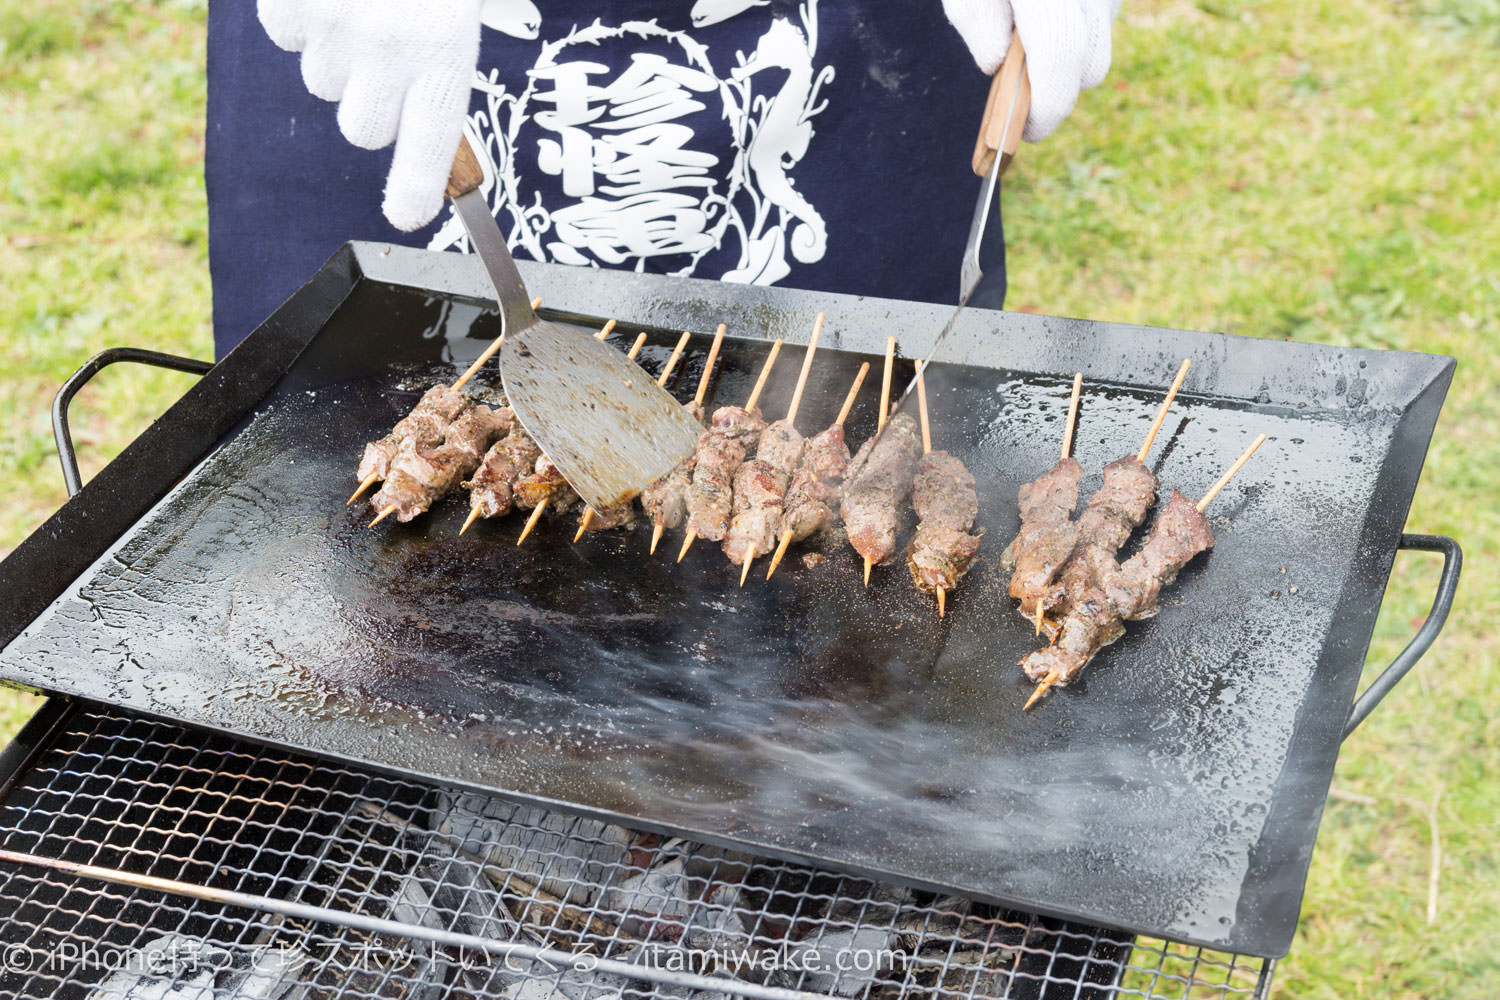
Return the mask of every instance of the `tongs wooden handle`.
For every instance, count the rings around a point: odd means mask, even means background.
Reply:
[[[996,155],[1002,155],[999,172],[1003,173],[1018,148],[1029,112],[1031,93],[1025,62],[1025,52],[1018,33],[1013,31],[1011,44],[1003,62],[994,75],[984,111],[972,160],[972,167],[975,174],[986,178],[993,167]],[[1007,130],[1007,109],[1009,109],[1009,126]]]

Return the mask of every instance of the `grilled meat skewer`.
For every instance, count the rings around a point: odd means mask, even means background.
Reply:
[[[732,563],[738,567],[759,554],[773,551],[776,545],[783,511],[783,502],[791,474],[800,460],[805,441],[787,419],[772,422],[761,434],[756,458],[741,465],[734,478],[733,516],[723,541],[723,549]]]
[[[653,522],[653,530],[649,553],[653,555],[665,530],[677,528],[685,520],[688,510],[687,499],[695,466],[696,450],[695,454],[687,456],[668,474],[646,488],[641,497],[642,507]],[[686,405],[690,416],[699,424],[703,423],[705,414],[703,403],[716,361],[726,330],[726,324],[719,324],[710,348],[694,399]]]
[[[973,563],[983,530],[970,533],[979,509],[974,477],[958,458],[942,450],[925,454],[918,464],[913,487],[913,505],[920,520],[914,537],[908,548],[908,563],[915,585],[922,590],[940,595],[952,590]]]
[[[841,509],[851,544],[866,561],[867,567],[885,560],[894,552],[901,518],[901,505],[910,493],[921,448],[918,424],[907,414],[899,413],[887,422],[885,429],[863,445],[850,466],[860,470],[854,479],[845,483]]]
[[[1023,670],[1032,681],[1051,680],[1051,685],[1067,686],[1099,651],[1125,633],[1124,621],[1146,619],[1158,613],[1161,588],[1172,583],[1188,561],[1215,544],[1211,525],[1189,500],[1175,489],[1139,552],[1121,565],[1111,555],[1096,550],[1087,558],[1088,572],[1081,580],[1081,589],[1057,627],[1057,639],[1054,645],[1031,652],[1022,662]]]
[[[766,425],[756,405],[782,344],[779,338],[774,341],[745,407],[721,407],[714,413],[710,428],[700,436],[695,449],[693,475],[687,498],[688,530],[676,561],[682,560],[696,538],[701,536],[713,541],[722,541],[727,532],[733,509],[733,478],[749,451],[755,448]]]
[[[536,461],[540,456],[540,449],[523,428],[516,424],[507,436],[492,445],[471,477],[461,485],[471,491],[471,513],[464,530],[477,517],[490,518],[507,515],[513,508],[513,490],[520,479],[534,470]]]
[[[1011,571],[1009,595],[1018,600],[1023,614],[1029,609],[1038,616],[1077,541],[1078,526],[1071,516],[1077,504],[1079,484],[1084,470],[1074,458],[1065,457],[1035,480],[1020,487],[1018,495],[1021,519],[1020,531],[1002,555],[1002,565]]]
[[[1038,613],[1043,616],[1042,628],[1054,636],[1060,626],[1047,620],[1047,613],[1055,611],[1060,616],[1066,616],[1072,603],[1084,600],[1089,586],[1091,561],[1111,560],[1145,519],[1155,501],[1159,483],[1156,476],[1134,455],[1127,455],[1108,464],[1104,470],[1104,480],[1076,522],[1077,543],[1055,582],[1039,595]]]
[[[508,406],[493,410],[481,404],[470,407],[449,425],[443,444],[426,450],[418,446],[415,438],[406,438],[389,466],[387,477],[381,488],[370,500],[377,513],[376,522],[394,512],[400,522],[407,522],[424,512],[477,468],[485,450],[497,437],[508,432],[515,420]]]
[[[381,440],[367,443],[355,474],[364,488],[387,477],[404,441],[412,440],[417,448],[426,449],[441,445],[451,424],[472,404],[469,398],[447,385],[436,385],[427,390],[412,411],[395,424],[391,432]],[[351,502],[359,495],[357,491]]]

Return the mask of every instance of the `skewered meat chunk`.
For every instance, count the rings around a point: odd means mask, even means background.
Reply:
[[[960,460],[946,451],[934,451],[922,457],[918,465],[913,486],[913,505],[920,521],[908,553],[908,565],[917,587],[925,591],[952,590],[973,563],[982,532],[970,534],[979,508],[974,478]]]
[[[734,565],[740,566],[751,553],[766,554],[775,549],[788,476],[784,471],[758,458],[741,464],[734,478],[734,515],[723,543],[724,551]]]
[[[807,440],[801,461],[791,478],[784,503],[782,531],[791,530],[794,541],[802,541],[834,521],[834,507],[838,502],[840,485],[852,459],[845,442],[843,425],[834,425]]]
[[[1077,520],[1077,542],[1074,552],[1063,568],[1059,578],[1042,597],[1042,613],[1059,608],[1058,614],[1065,615],[1069,603],[1087,591],[1090,577],[1089,559],[1103,556],[1111,560],[1145,518],[1155,500],[1159,483],[1156,476],[1133,455],[1127,455],[1105,466],[1103,482]],[[1043,628],[1054,634],[1057,626],[1044,621]]]
[[[642,506],[654,525],[661,525],[667,529],[674,529],[681,525],[687,514],[689,493],[695,464],[694,455],[680,461],[670,473],[649,486],[641,495]]]
[[[733,515],[723,543],[724,551],[734,565],[743,565],[745,559],[774,551],[780,531],[785,497],[790,477],[802,456],[805,440],[790,422],[784,419],[769,424],[761,434],[756,459],[742,464],[734,479]]]
[[[842,501],[842,512],[851,544],[864,557],[875,563],[881,562],[894,552],[901,515],[901,503],[910,493],[921,447],[919,427],[908,414],[897,413],[877,436],[863,446],[851,465],[859,470],[856,477],[846,484]],[[860,469],[862,456],[867,457]]]
[[[490,443],[510,428],[514,418],[508,408],[493,410],[483,405],[474,405],[450,424],[442,445],[426,449],[418,446],[414,437],[404,439],[389,467],[386,481],[370,501],[377,513],[395,505],[396,519],[405,523],[424,512],[477,468],[483,453]]]
[[[1163,587],[1174,582],[1182,568],[1198,554],[1213,547],[1215,539],[1209,522],[1190,500],[1174,489],[1167,504],[1158,517],[1146,542],[1137,553],[1118,567],[1106,566],[1100,580],[1104,591],[1127,620],[1141,620],[1153,617],[1158,613],[1160,593]]]
[[[1148,618],[1157,614],[1160,589],[1174,581],[1182,568],[1196,555],[1214,546],[1214,536],[1207,520],[1191,502],[1175,489],[1139,552],[1121,565],[1111,555],[1096,551],[1088,557],[1086,586],[1080,596],[1071,602],[1058,630],[1055,645],[1032,652],[1021,663],[1028,677],[1039,682],[1056,670],[1056,684],[1063,687],[1073,680],[1100,649],[1118,639],[1125,631],[1123,621]]]
[[[534,472],[518,480],[513,489],[513,503],[521,509],[533,509],[545,502],[558,512],[570,506],[579,499],[562,474],[547,456],[541,454],[536,460]]]
[[[712,541],[722,541],[727,532],[732,512],[734,476],[750,450],[756,446],[766,425],[758,408],[751,412],[739,407],[723,407],[715,411],[711,428],[700,435],[695,452],[695,464],[688,496],[689,529],[702,538]]]
[[[403,441],[411,438],[418,448],[429,448],[441,445],[450,425],[470,404],[469,398],[443,383],[426,391],[412,411],[395,424],[390,434],[379,441],[367,443],[356,474],[361,482],[372,476],[382,480],[386,477]]]
[[[471,491],[471,506],[479,507],[481,516],[488,518],[502,516],[510,512],[513,506],[513,491],[517,481],[534,469],[536,460],[540,455],[540,448],[520,426],[513,426],[509,434],[491,446],[471,478],[462,485]]]
[[[1021,516],[1021,527],[1016,537],[1002,556],[1002,564],[1012,572],[1008,594],[1020,602],[1023,614],[1044,606],[1054,583],[1077,544],[1078,524],[1070,517],[1077,504],[1079,484],[1084,470],[1074,458],[1063,459],[1036,479],[1020,488],[1018,496]]]

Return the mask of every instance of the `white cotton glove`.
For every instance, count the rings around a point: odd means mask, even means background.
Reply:
[[[417,230],[432,220],[442,206],[445,186],[467,111],[479,44],[481,0],[258,0],[258,15],[270,38],[282,49],[302,52],[301,67],[306,88],[317,97],[339,103],[337,118],[341,133],[355,146],[374,150],[396,142],[382,207],[387,219],[401,231]]]
[[[1001,63],[1010,45],[1013,28],[1021,33],[1031,89],[1031,108],[1022,138],[1036,143],[1051,134],[1073,109],[1081,91],[1102,82],[1110,66],[1112,28],[1121,0],[943,0],[944,11],[967,45],[981,70],[991,75]]]

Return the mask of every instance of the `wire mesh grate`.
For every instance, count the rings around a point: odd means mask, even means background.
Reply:
[[[774,986],[857,1000],[1013,998],[1262,998],[1269,988],[1271,963],[1066,922],[671,838],[481,794],[383,775],[145,719],[86,707],[72,712],[6,789],[0,807],[4,848],[452,932],[555,949],[577,960],[562,964],[504,958],[388,934],[90,881],[23,866],[0,865],[0,998],[77,997],[81,1000],[503,997],[509,1000],[594,1000],[659,997],[724,1000],[742,990]],[[722,990],[693,989],[673,979],[686,972],[716,976]],[[598,960],[628,963],[648,979],[593,967]]]

